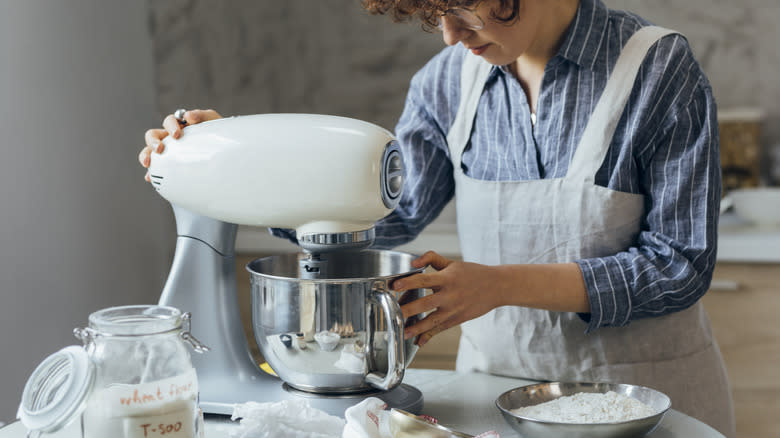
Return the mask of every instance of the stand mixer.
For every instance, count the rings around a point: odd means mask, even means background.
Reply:
[[[149,171],[154,188],[173,205],[178,235],[173,264],[159,303],[184,309],[193,314],[192,331],[212,351],[192,358],[198,374],[201,408],[207,413],[230,415],[234,404],[250,401],[264,402],[303,397],[314,407],[342,417],[346,408],[369,396],[378,397],[394,407],[418,413],[423,403],[421,391],[401,383],[404,371],[417,349],[411,341],[403,341],[403,320],[397,300],[414,299],[421,291],[400,298],[386,287],[394,277],[419,272],[410,267],[411,255],[389,251],[362,250],[374,241],[374,223],[393,211],[403,189],[403,160],[392,134],[376,125],[343,117],[301,114],[265,114],[216,120],[186,127],[180,139],[165,138],[165,151],[153,157]],[[252,275],[253,327],[261,352],[283,381],[260,370],[251,356],[240,318],[235,275],[235,242],[238,224],[294,229],[303,253],[258,259],[248,267]],[[334,322],[349,323],[358,336],[341,338],[340,350],[326,351],[310,339],[315,332],[328,332]],[[343,370],[337,359],[354,350],[364,369]],[[299,344],[283,343],[297,334]]]

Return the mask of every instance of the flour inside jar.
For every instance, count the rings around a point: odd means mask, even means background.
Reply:
[[[82,417],[85,432],[83,438],[152,438],[156,437],[175,438],[194,438],[200,436],[200,411],[197,404],[198,389],[196,371],[193,369],[180,375],[141,384],[111,384],[92,393]]]
[[[510,411],[519,416],[536,420],[566,423],[576,423],[580,424],[622,422],[651,416],[657,414],[656,410],[636,399],[610,391],[606,393],[579,393],[569,396],[565,396],[541,404],[514,409]]]

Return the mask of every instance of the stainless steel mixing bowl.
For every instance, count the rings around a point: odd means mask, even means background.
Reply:
[[[279,377],[292,387],[303,391],[323,393],[351,393],[377,389],[386,390],[400,385],[405,370],[417,351],[414,341],[402,339],[404,322],[399,305],[425,295],[426,290],[420,289],[399,293],[389,290],[392,280],[423,271],[411,267],[413,255],[394,251],[364,250],[334,252],[321,255],[321,259],[311,260],[307,254],[284,254],[257,259],[247,265],[251,280],[252,315],[255,338],[263,356]],[[333,346],[334,332],[339,334]]]
[[[524,437],[567,438],[630,438],[642,437],[655,429],[671,405],[671,400],[665,394],[650,388],[627,384],[603,383],[569,383],[552,382],[529,385],[513,389],[500,395],[496,401],[496,405],[510,425]],[[628,421],[608,423],[566,423],[546,421],[525,417],[512,413],[511,410],[534,405],[582,392],[589,393],[605,393],[610,391],[637,399],[655,410],[656,414],[646,417]]]

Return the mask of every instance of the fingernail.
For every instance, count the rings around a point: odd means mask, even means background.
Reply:
[[[396,280],[393,284],[392,286],[393,290],[400,291],[404,287],[404,283],[398,280]]]
[[[404,339],[411,339],[409,338],[413,337],[410,331],[409,330],[405,330],[404,333]]]
[[[153,141],[151,146],[153,151],[159,153],[160,146],[160,142],[155,140],[156,141]]]

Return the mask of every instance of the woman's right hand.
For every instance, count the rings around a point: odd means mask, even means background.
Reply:
[[[143,167],[148,168],[151,163],[151,156],[152,152],[161,153],[164,149],[163,139],[169,135],[177,140],[182,134],[182,129],[184,126],[197,124],[202,122],[221,118],[222,116],[214,110],[189,110],[184,113],[184,119],[187,124],[181,124],[172,113],[166,116],[162,123],[163,129],[150,129],[145,132],[145,141],[146,145],[139,154],[139,161]],[[148,170],[145,177],[146,182],[151,182]]]

